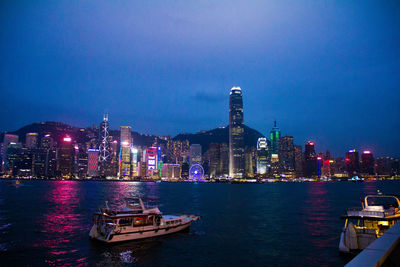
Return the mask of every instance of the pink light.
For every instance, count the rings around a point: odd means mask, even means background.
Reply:
[[[317,157],[317,160],[322,160],[322,158],[321,157]]]
[[[364,154],[371,154],[371,151],[367,150],[362,153]]]
[[[71,142],[72,141],[71,137],[64,137],[63,140],[65,142]]]

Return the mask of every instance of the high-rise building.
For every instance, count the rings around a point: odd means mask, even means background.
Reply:
[[[65,137],[64,137],[61,143],[59,157],[59,165],[58,169],[60,173],[61,176],[65,178],[71,178],[73,172],[74,154],[74,147],[72,143],[72,138],[67,136]]]
[[[245,162],[244,161],[244,145],[243,108],[242,92],[240,87],[233,87],[230,92],[229,115],[229,176],[232,178],[241,178],[244,173]]]
[[[375,165],[373,154],[368,149],[361,154],[361,161],[360,172],[365,175],[374,175],[375,173],[374,165]]]
[[[358,174],[360,170],[359,167],[359,156],[358,152],[354,149],[352,150],[348,150],[350,151],[346,152],[346,160],[347,172],[350,178]]]
[[[99,167],[98,162],[99,164],[99,155],[100,157],[99,151],[100,153],[99,149],[88,149],[88,157],[87,172],[88,176],[92,176],[90,177],[96,176],[98,175]]]
[[[319,156],[317,158],[317,177],[320,178],[321,178],[322,174],[322,172],[323,158]]]
[[[257,161],[256,163],[257,155],[257,149],[254,147],[246,147],[245,150],[245,176],[251,178],[252,176],[253,178],[256,171],[256,167]]]
[[[282,172],[290,172],[295,170],[295,151],[293,141],[293,137],[291,136],[284,136],[280,138],[278,142],[278,152],[281,169]]]
[[[302,146],[298,145],[294,145],[295,161],[295,170],[298,177],[301,177],[303,174],[303,159]]]
[[[190,166],[197,164],[202,164],[202,148],[200,144],[192,144],[191,146],[190,144],[189,155]]]
[[[17,144],[19,140],[19,136],[17,135],[9,134],[5,134],[4,136],[2,149],[1,154],[2,161],[1,159],[2,170],[4,171],[6,168],[7,152],[8,146],[11,144]]]
[[[154,175],[155,170],[157,170],[158,163],[157,154],[157,147],[150,147],[146,149],[146,159],[147,169],[146,176],[150,177]]]
[[[40,148],[49,149],[51,149],[55,147],[55,143],[53,138],[52,138],[50,134],[45,134],[44,137],[41,138]]]
[[[99,153],[98,157],[99,165],[98,167],[100,175],[104,176],[108,176],[112,175],[110,149],[111,151],[110,145],[109,138],[109,127],[108,114],[104,114],[103,119],[103,120],[100,125],[99,134]]]
[[[36,148],[38,143],[38,133],[27,133],[26,136],[25,142],[25,146],[28,148]]]
[[[256,164],[257,174],[265,175],[267,173],[268,157],[269,154],[268,147],[267,139],[263,137],[262,138],[258,138],[257,145],[257,162]]]
[[[228,146],[226,143],[216,144],[217,143],[212,143],[209,147],[208,153],[209,167],[209,173],[210,177],[214,178],[215,177],[227,176],[229,173],[229,159]]]
[[[314,146],[314,143],[309,141],[305,144],[304,161],[304,167],[303,169],[305,177],[312,177],[317,175],[317,157]]]
[[[270,132],[270,138],[271,146],[270,153],[273,154],[279,154],[279,140],[281,136],[281,133],[279,127],[277,127],[277,124],[275,120],[274,122],[274,126]]]
[[[181,176],[181,168],[180,164],[165,163],[162,167],[162,177],[165,178],[178,178],[178,180]]]
[[[119,177],[124,178],[129,178],[131,173],[131,148],[132,142],[131,131],[131,127],[129,126],[121,126],[120,129],[120,139],[121,145],[120,149],[119,170]]]

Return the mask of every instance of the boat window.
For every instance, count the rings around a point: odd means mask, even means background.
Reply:
[[[381,196],[377,197],[367,197],[367,202],[368,206],[382,206],[386,209],[390,208],[391,207],[397,208],[399,207],[398,203],[394,197],[389,197],[391,196],[386,197],[384,196]]]
[[[119,220],[119,225],[122,226],[131,226],[132,224],[132,219],[130,218],[123,218]]]

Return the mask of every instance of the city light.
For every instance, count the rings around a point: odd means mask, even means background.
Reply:
[[[63,140],[65,142],[71,142],[72,141],[71,137],[64,137]]]
[[[371,151],[367,150],[362,152],[364,153],[362,154],[371,154]]]

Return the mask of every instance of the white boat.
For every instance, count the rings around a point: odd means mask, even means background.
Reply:
[[[93,215],[93,225],[89,234],[90,237],[107,243],[134,240],[155,237],[178,232],[189,228],[192,222],[200,219],[200,216],[192,215],[163,215],[155,204],[153,199],[127,198],[123,207],[115,209],[110,209],[106,203],[107,207],[102,209]]]
[[[346,221],[340,237],[339,250],[341,252],[347,253],[356,252],[364,249],[369,246],[372,242],[378,238],[388,229],[393,226],[396,222],[400,220],[400,202],[398,197],[390,195],[383,195],[379,193],[378,195],[367,195],[361,202],[362,207],[348,209],[345,216],[341,216]]]

